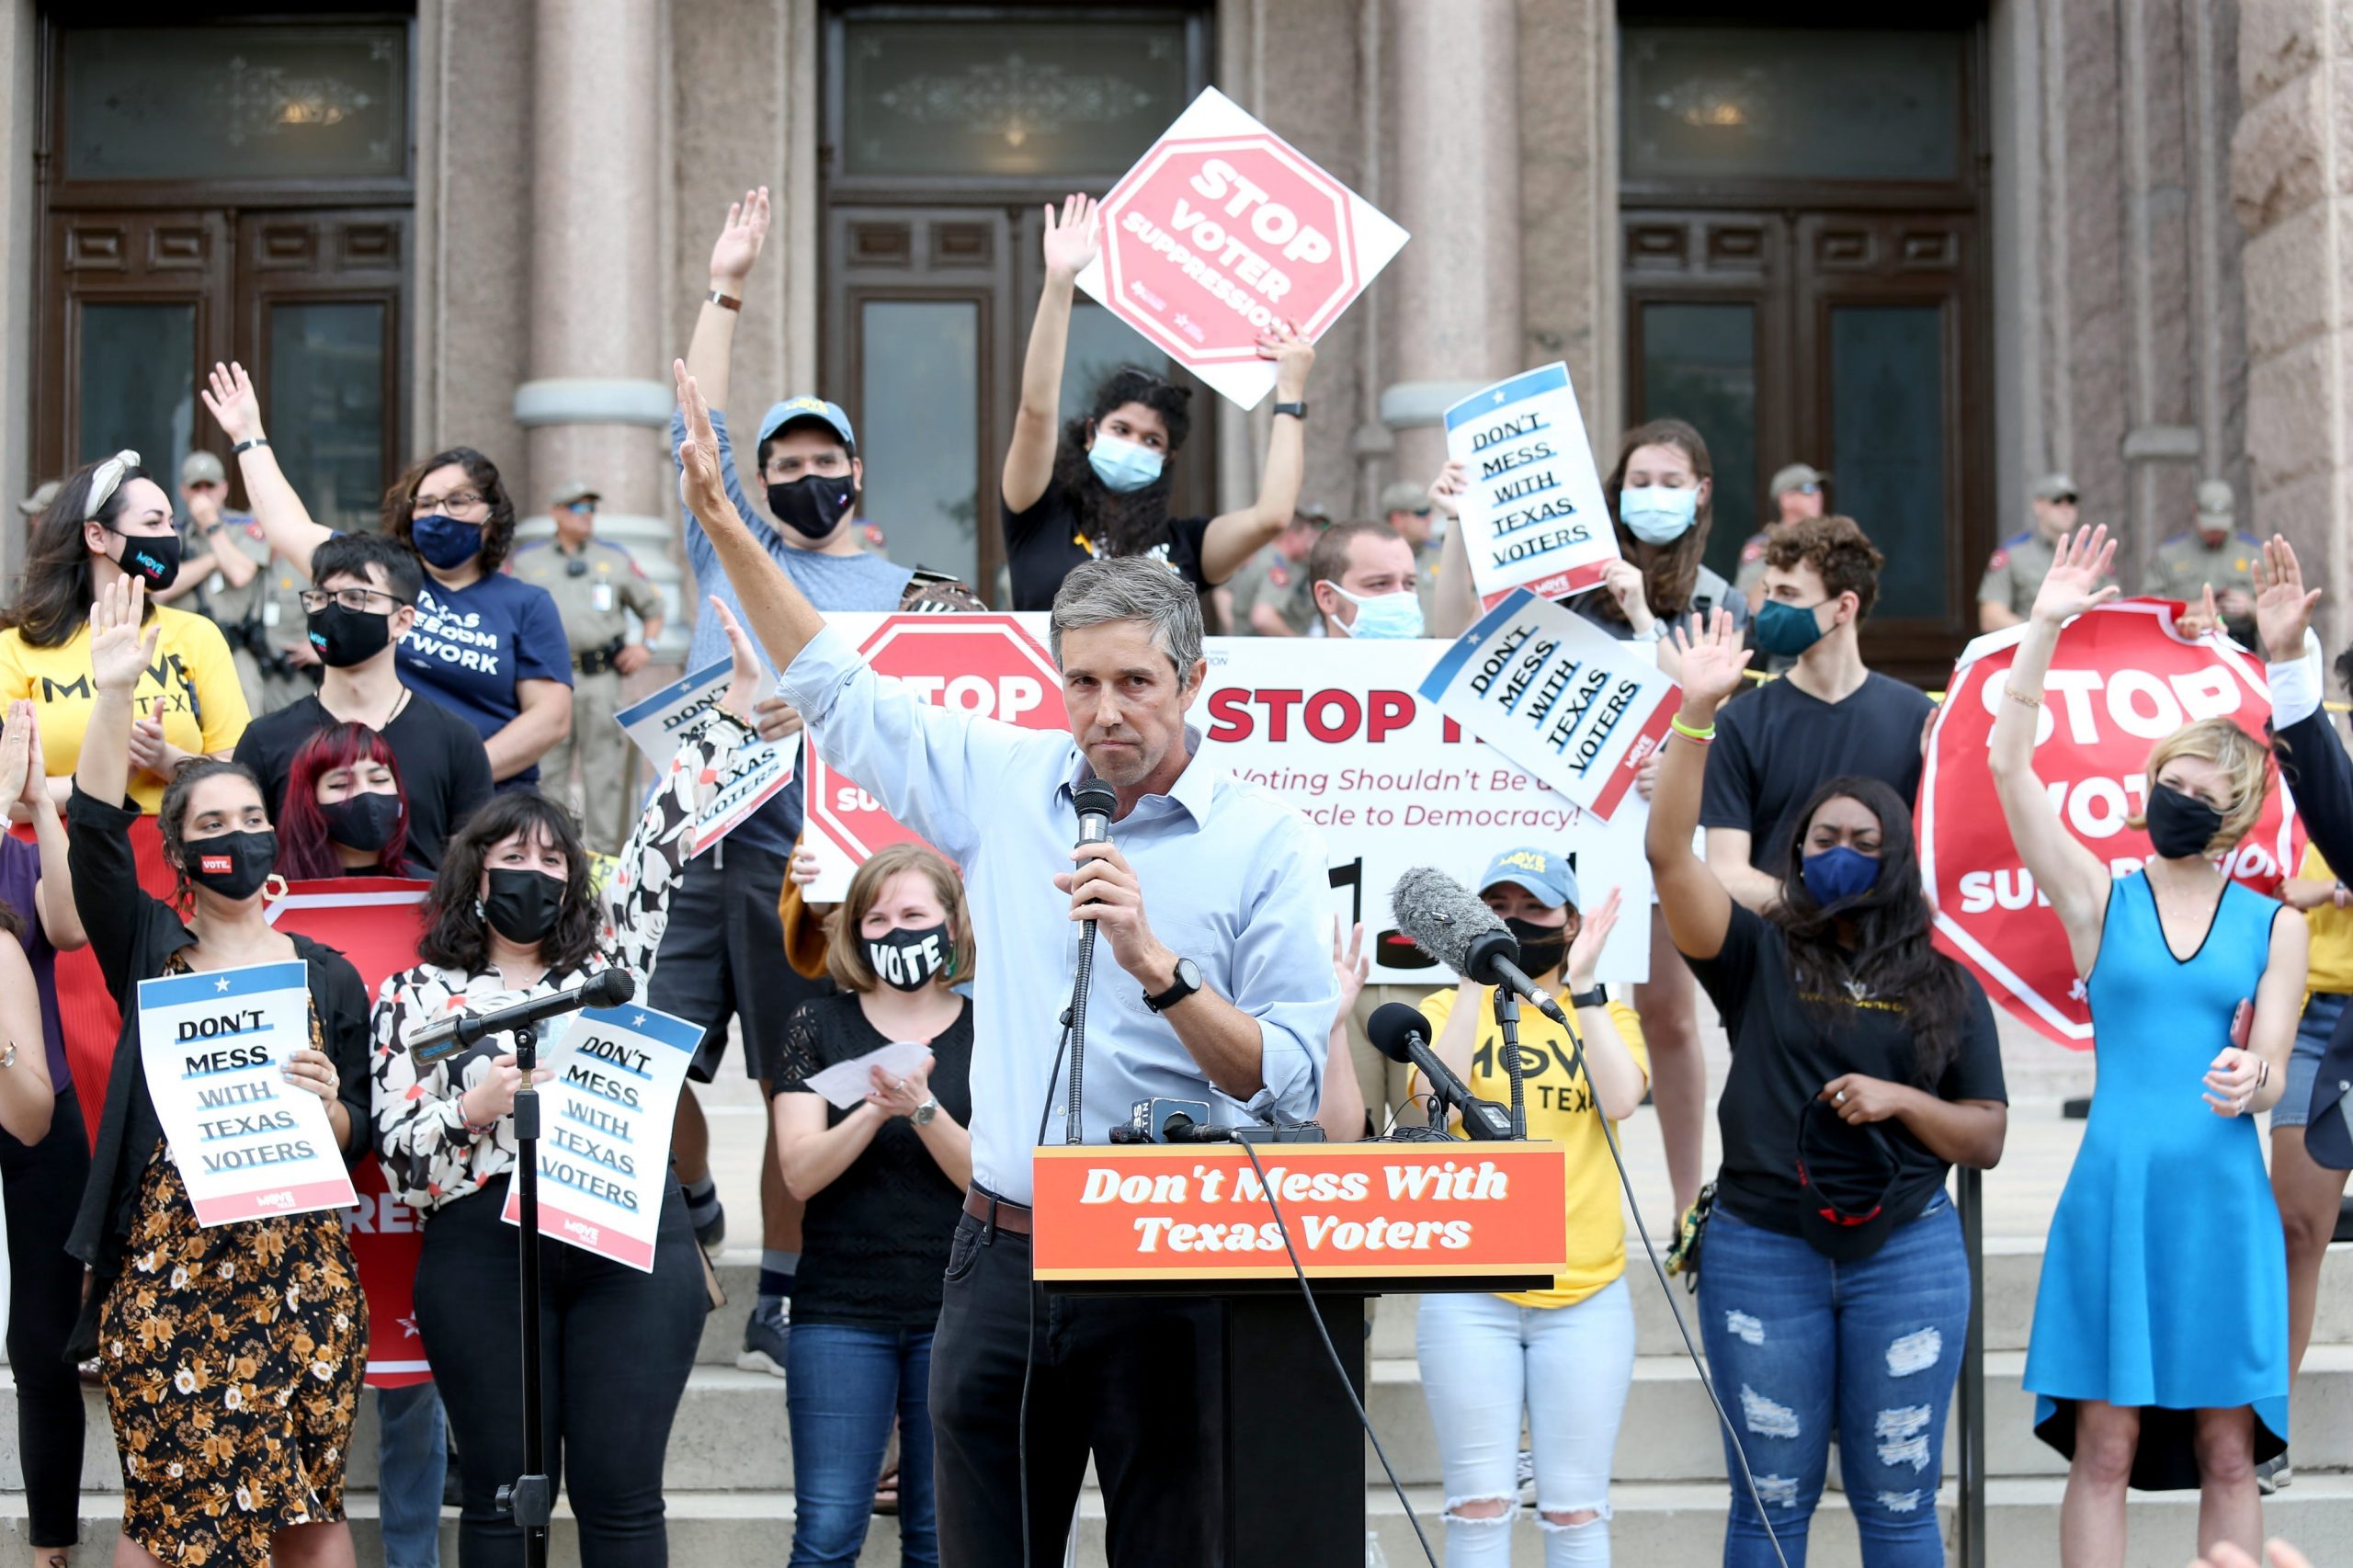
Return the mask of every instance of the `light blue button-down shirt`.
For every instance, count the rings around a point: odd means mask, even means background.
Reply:
[[[781,677],[817,751],[962,868],[978,949],[973,988],[976,1036],[970,1079],[975,1182],[1024,1205],[1031,1199],[1031,1153],[1050,1092],[1049,1142],[1063,1139],[1067,1062],[1049,1086],[1081,932],[1052,877],[1068,869],[1078,826],[1071,792],[1087,775],[1083,755],[1069,734],[1029,730],[937,707],[873,672],[843,638],[829,630],[810,643]],[[1146,795],[1110,832],[1142,884],[1145,915],[1159,942],[1198,965],[1205,983],[1259,1024],[1264,1089],[1245,1105],[1214,1090],[1169,1023],[1145,1007],[1142,989],[1098,937],[1088,1004],[1082,1114],[1086,1140],[1102,1142],[1139,1099],[1157,1096],[1209,1100],[1213,1121],[1232,1123],[1246,1110],[1313,1115],[1338,994],[1330,952],[1327,857],[1318,833],[1269,791],[1226,775],[1199,754],[1198,735],[1188,733],[1196,753],[1167,795]]]

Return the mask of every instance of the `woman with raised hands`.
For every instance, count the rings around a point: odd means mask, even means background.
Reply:
[[[521,1562],[523,1532],[495,1497],[524,1468],[516,1394],[522,1362],[515,1229],[501,1219],[518,1153],[511,1112],[524,1075],[508,1036],[426,1066],[406,1047],[418,1028],[458,1011],[482,1013],[563,989],[618,965],[645,988],[699,813],[735,750],[756,735],[749,717],[767,681],[751,640],[715,598],[735,663],[725,697],[679,733],[678,750],[601,892],[569,811],[535,792],[503,793],[483,807],[448,843],[429,902],[419,965],[385,981],[375,1009],[374,1136],[394,1193],[426,1215],[415,1291],[418,1327],[456,1437],[462,1489],[460,1548],[467,1568]],[[702,1265],[676,1175],[667,1181],[650,1273],[563,1244],[542,1250],[550,1474],[566,1473],[584,1568],[647,1568],[667,1561],[662,1486],[665,1451],[708,1308]]]
[[[343,1504],[346,1460],[365,1362],[367,1311],[337,1212],[330,1210],[199,1225],[146,1084],[137,987],[143,979],[300,960],[310,991],[310,1043],[287,1057],[285,1095],[316,1095],[346,1162],[357,1163],[367,1145],[367,996],[353,966],[332,949],[274,929],[263,915],[264,885],[273,878],[278,845],[256,779],[236,764],[206,758],[181,767],[159,801],[164,853],[180,885],[170,904],[140,890],[127,835],[134,689],[154,661],[158,629],[146,625],[143,584],[124,578],[107,586],[90,610],[87,676],[95,692],[69,805],[74,893],[91,948],[123,1015],[88,1185],[69,1244],[93,1276],[71,1354],[97,1357],[124,1474],[124,1525],[116,1563],[342,1565],[355,1562]]]
[[[2023,1383],[2037,1396],[2036,1433],[2071,1460],[2061,1518],[2061,1559],[2067,1568],[2107,1568],[2125,1561],[2127,1488],[2200,1490],[2200,1546],[2261,1544],[2256,1465],[2285,1449],[2290,1384],[2285,1244],[2254,1117],[2282,1094],[2307,975],[2307,928],[2302,915],[2227,878],[2219,863],[2258,821],[2273,781],[2268,747],[2225,716],[2193,722],[2160,740],[2149,754],[2146,804],[2129,824],[2148,831],[2154,851],[2143,869],[2123,876],[2070,833],[2032,762],[2040,733],[2057,721],[2044,707],[2044,682],[2063,626],[2119,593],[2104,586],[2117,549],[2101,528],[2062,538],[1999,692],[1988,756],[1997,796],[2022,862],[2062,925],[2092,1011],[2099,1079],[2075,1162],[2051,1222]]]

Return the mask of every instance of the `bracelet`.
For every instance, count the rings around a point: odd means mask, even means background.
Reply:
[[[731,312],[741,312],[743,302],[740,298],[728,295],[715,288],[708,293],[706,301]]]
[[[240,455],[250,449],[267,447],[272,445],[267,437],[255,437],[235,444],[233,448],[233,455]]]
[[[1678,714],[1670,718],[1670,728],[1674,733],[1686,739],[1704,744],[1711,742],[1716,736],[1716,727],[1712,722],[1703,730],[1686,725]]]
[[[2045,705],[2040,696],[2021,692],[2005,681],[2001,693],[2007,699],[2032,709],[2040,710]]]
[[[1658,624],[1654,621],[1653,626],[1645,631],[1632,632],[1627,640],[1630,643],[1654,644],[1662,641],[1662,631]]]
[[[2268,1085],[2268,1060],[2258,1057],[2257,1067],[2257,1078],[2256,1087],[2258,1092]]]

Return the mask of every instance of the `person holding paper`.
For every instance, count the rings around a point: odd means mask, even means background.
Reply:
[[[898,1488],[902,1558],[910,1564],[938,1562],[928,1385],[932,1341],[963,1190],[972,1176],[969,1073],[973,1041],[971,1004],[952,987],[972,979],[975,949],[960,875],[936,850],[904,843],[882,848],[856,872],[828,940],[828,968],[843,992],[802,1004],[779,1048],[772,1109],[786,1186],[806,1207],[787,1381],[797,1503],[790,1568],[821,1568],[857,1561],[870,1521],[894,1414],[901,1435]],[[848,1092],[813,1082],[827,1071],[897,1050],[907,1041],[920,1052],[911,1065],[867,1067]]]
[[[631,971],[643,995],[695,824],[713,781],[755,733],[749,717],[767,680],[756,649],[722,606],[716,608],[735,660],[726,696],[681,732],[677,750],[602,893],[569,811],[535,791],[500,794],[451,839],[429,899],[419,965],[385,980],[375,1006],[374,1133],[392,1192],[426,1215],[415,1292],[418,1330],[458,1441],[462,1493],[460,1550],[469,1568],[521,1561],[522,1531],[495,1504],[496,1489],[520,1474],[518,1267],[515,1227],[502,1219],[518,1153],[510,1112],[523,1074],[506,1039],[420,1068],[405,1044],[417,1029],[457,1010],[483,1012],[574,985],[615,964]],[[665,1451],[708,1306],[699,1255],[676,1176],[667,1182],[650,1273],[568,1244],[544,1250],[551,1457],[561,1456],[585,1568],[638,1568],[665,1560],[662,1484]],[[667,1161],[657,1128],[637,1158]]]
[[[1071,195],[1058,215],[1046,207],[1042,244],[1046,278],[1027,351],[1015,426],[1000,483],[1015,610],[1047,611],[1067,571],[1085,560],[1133,555],[1157,560],[1199,591],[1222,585],[1288,524],[1295,513],[1304,465],[1305,385],[1315,355],[1313,344],[1285,323],[1259,338],[1257,355],[1278,366],[1272,428],[1256,501],[1248,508],[1211,517],[1171,518],[1169,462],[1189,433],[1189,392],[1137,365],[1120,366],[1097,385],[1086,415],[1062,421],[1061,398],[1075,280],[1100,248],[1098,205],[1085,195]]]
[[[343,1506],[345,1469],[365,1361],[367,1311],[337,1212],[330,1209],[200,1226],[162,1126],[145,1070],[137,984],[158,975],[215,972],[297,959],[306,966],[311,1042],[283,1056],[284,1096],[316,1095],[346,1164],[357,1164],[367,1146],[367,997],[356,971],[335,950],[273,928],[264,917],[262,889],[273,874],[278,846],[257,782],[236,764],[209,759],[181,767],[158,803],[164,856],[179,879],[179,896],[169,904],[141,891],[126,831],[139,813],[128,801],[136,687],[154,663],[157,628],[144,624],[144,585],[124,578],[106,587],[90,611],[88,677],[95,691],[69,807],[74,893],[93,952],[124,1014],[90,1176],[69,1244],[94,1279],[68,1352],[77,1360],[97,1355],[125,1479],[123,1540],[116,1563],[331,1565],[354,1560]]]

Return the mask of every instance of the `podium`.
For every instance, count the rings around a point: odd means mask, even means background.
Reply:
[[[1222,1387],[1216,1391],[1223,1433],[1227,1560],[1233,1568],[1362,1568],[1367,1472],[1363,1432],[1316,1327],[1319,1315],[1359,1402],[1366,1392],[1364,1301],[1390,1294],[1544,1289],[1566,1264],[1565,1154],[1557,1144],[1446,1142],[1255,1144],[1264,1182],[1243,1147],[1225,1143],[1039,1147],[1033,1168],[1033,1260],[1037,1281],[1054,1293],[1205,1297],[1220,1302],[1225,1332]],[[1313,1316],[1276,1222],[1278,1210],[1314,1295]]]

